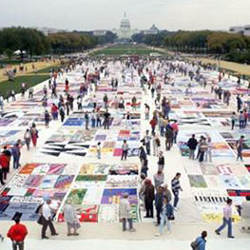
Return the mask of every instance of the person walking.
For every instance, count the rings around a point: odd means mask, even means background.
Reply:
[[[7,237],[11,239],[12,243],[12,249],[15,250],[24,250],[24,241],[28,233],[28,231],[25,225],[20,223],[20,216],[16,216],[14,219],[15,223],[15,225],[12,225],[8,231],[7,236]]]
[[[157,219],[156,226],[160,225],[160,216],[162,211],[163,201],[163,195],[164,197],[163,191],[163,187],[159,186],[156,188],[157,190],[155,197],[155,203],[156,213]]]
[[[126,160],[127,159],[128,151],[129,148],[128,147],[127,141],[125,140],[124,139],[122,146],[122,153],[121,160]]]
[[[204,230],[201,234],[201,236],[197,237],[195,241],[191,243],[191,246],[193,250],[205,250],[206,246],[206,242],[207,232],[205,231]]]
[[[180,179],[181,175],[180,173],[176,173],[175,177],[172,179],[171,184],[172,192],[174,196],[174,201],[173,206],[175,210],[177,210],[177,206],[179,201],[179,191],[183,191],[181,187],[179,179]]]
[[[154,217],[153,208],[153,201],[155,200],[155,196],[154,187],[152,184],[151,180],[147,179],[146,181],[145,179],[145,187],[144,196],[145,202],[146,214],[145,218],[152,218]]]
[[[28,152],[30,149],[31,135],[30,129],[26,129],[25,133],[24,134],[24,139]]]
[[[189,148],[189,159],[190,159],[194,160],[195,156],[195,152],[198,142],[195,137],[195,134],[193,134],[191,138],[188,140],[187,145]]]
[[[131,207],[128,198],[128,194],[126,193],[124,193],[122,199],[120,200],[119,209],[119,217],[122,224],[123,231],[126,231],[127,229],[126,225],[128,221],[129,226],[129,230],[130,232],[134,232],[136,231],[133,226],[133,222],[131,214]]]
[[[226,206],[223,209],[223,223],[220,227],[215,230],[215,233],[218,235],[220,235],[220,232],[227,226],[228,226],[228,230],[227,237],[230,238],[234,238],[234,236],[232,234],[232,200],[228,198]]]
[[[49,199],[48,198],[44,204],[43,203],[42,210],[42,225],[41,238],[44,239],[49,239],[46,235],[46,231],[48,226],[49,226],[51,233],[52,237],[53,236],[59,235],[57,234],[52,221],[52,214],[50,206],[51,204],[51,200]]]
[[[78,219],[76,211],[72,205],[71,206],[71,201],[72,200],[68,199],[65,206],[64,205],[63,215],[64,213],[64,218],[67,224],[67,236],[78,236],[77,230],[80,228],[80,223]],[[73,233],[71,233],[71,231],[73,228]]]
[[[244,138],[243,134],[237,142],[236,141],[237,156],[236,160],[238,161],[240,159],[242,162],[243,160],[242,152],[243,148]]]
[[[174,215],[173,208],[170,202],[168,201],[167,197],[164,196],[163,199],[163,203],[162,210],[160,215],[160,219],[159,234],[156,234],[156,236],[159,236],[163,234],[163,232],[165,225],[166,225],[169,232],[171,232],[171,227],[170,220],[172,220],[174,219]]]

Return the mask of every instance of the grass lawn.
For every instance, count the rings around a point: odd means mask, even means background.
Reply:
[[[34,86],[48,79],[49,79],[49,75],[27,75],[25,76],[20,76],[16,77],[14,81],[6,81],[0,82],[0,94],[5,98],[10,90],[14,90],[16,93],[20,93],[21,89],[21,85],[24,81],[27,85],[27,88]]]
[[[153,49],[151,49],[145,46],[141,45],[117,45],[93,52],[91,55],[95,56],[100,55],[114,56],[127,55],[148,55],[151,53],[156,53],[163,54],[163,53]]]

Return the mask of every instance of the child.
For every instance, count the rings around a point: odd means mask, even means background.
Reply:
[[[97,158],[100,159],[101,159],[101,142],[98,142],[97,145]]]

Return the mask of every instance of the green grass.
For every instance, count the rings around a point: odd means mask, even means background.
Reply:
[[[17,93],[20,93],[21,89],[21,85],[24,81],[26,84],[27,88],[34,86],[48,79],[49,79],[49,75],[30,75],[26,76],[22,76],[16,77],[14,81],[4,81],[0,82],[0,93],[5,99],[10,90],[14,90],[16,94]]]
[[[157,53],[162,54],[162,52],[159,52],[155,50],[145,47],[147,46],[137,45],[118,45],[110,47],[97,51],[96,51],[90,55],[96,56],[101,55],[111,56],[130,55],[149,55],[152,53]]]

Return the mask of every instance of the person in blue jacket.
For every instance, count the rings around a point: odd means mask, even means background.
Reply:
[[[197,250],[205,250],[206,245],[206,241],[207,233],[208,232],[204,231],[200,234],[202,235],[198,237],[195,242],[196,242],[196,246],[198,246],[194,249]]]

